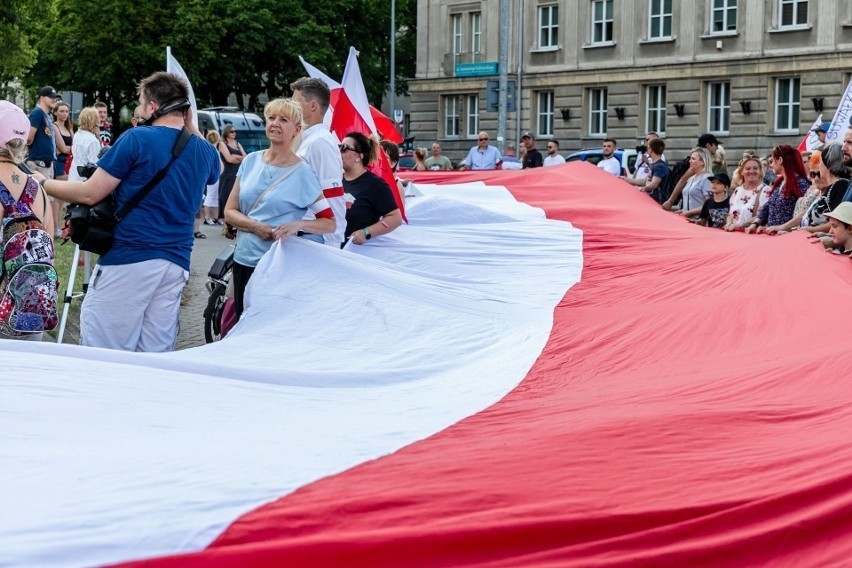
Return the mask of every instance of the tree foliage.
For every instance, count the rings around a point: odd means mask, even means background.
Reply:
[[[0,59],[0,85],[26,75],[36,60],[37,53],[36,44],[37,38],[53,17],[52,0],[4,0],[4,6],[0,13],[0,46],[3,46],[3,53]]]
[[[360,51],[359,62],[370,100],[378,106],[389,83],[390,0],[315,0],[309,4],[299,0],[186,0],[168,5],[155,0],[36,0],[54,3],[56,16],[36,43],[37,61],[23,82],[31,88],[50,83],[59,89],[81,91],[90,103],[96,97],[108,103],[116,117],[122,106],[136,105],[135,86],[142,77],[165,67],[165,47],[169,45],[189,76],[200,105],[225,104],[233,92],[245,108],[257,108],[262,95],[270,98],[290,94],[289,83],[306,73],[298,59],[300,55],[335,79],[340,80],[350,44]],[[416,0],[396,0],[397,28],[396,84],[398,92],[405,92],[406,78],[414,75]],[[11,0],[22,4],[33,0]]]

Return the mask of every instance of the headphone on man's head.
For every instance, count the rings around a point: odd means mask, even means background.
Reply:
[[[147,119],[139,119],[136,126],[144,126],[151,125],[156,119],[173,112],[190,108],[192,104],[186,99],[168,106],[165,105],[158,107],[156,111]]]

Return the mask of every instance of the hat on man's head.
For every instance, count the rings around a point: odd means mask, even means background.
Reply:
[[[707,179],[710,181],[717,181],[721,183],[726,187],[730,187],[731,183],[730,177],[725,173],[721,172],[712,176]]]
[[[702,148],[709,144],[720,145],[721,143],[713,134],[707,133],[701,135],[698,139],[697,146]]]
[[[822,124],[812,129],[811,128],[811,132],[822,132],[826,133],[829,131],[831,123],[829,122],[823,122]]]
[[[22,139],[26,142],[30,129],[30,123],[28,118],[21,108],[8,101],[4,100],[0,102],[0,146],[5,147],[12,139]]]
[[[852,202],[843,201],[835,209],[830,212],[824,214],[825,217],[833,218],[848,225],[852,225]]]
[[[44,86],[39,92],[39,97],[49,97],[55,99],[61,99],[61,96],[57,92],[52,86]]]
[[[534,133],[530,132],[524,132],[522,136],[521,137],[522,141],[525,138],[530,138],[535,139],[536,137],[536,135]]]

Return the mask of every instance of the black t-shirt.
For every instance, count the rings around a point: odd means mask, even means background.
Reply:
[[[704,202],[699,218],[706,221],[708,227],[720,228],[724,227],[729,211],[729,199],[727,196],[722,202],[715,202],[712,196]]]
[[[526,152],[523,159],[522,166],[524,169],[528,168],[539,167],[543,167],[543,158],[541,153],[538,150],[534,149]]]
[[[356,199],[347,211],[346,216],[346,223],[345,238],[349,238],[352,233],[374,224],[384,216],[398,208],[391,189],[386,182],[371,172],[367,171],[354,180],[350,181],[344,178],[343,183],[344,192],[352,195]]]

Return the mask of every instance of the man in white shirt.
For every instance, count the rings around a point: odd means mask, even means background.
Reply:
[[[477,170],[496,170],[502,162],[500,153],[495,146],[489,146],[489,135],[485,132],[478,133],[478,145],[471,148],[467,156],[460,166],[462,169]]]
[[[302,108],[304,125],[301,142],[296,152],[315,172],[323,189],[324,196],[330,205],[337,223],[336,232],[314,236],[322,238],[325,244],[337,247],[343,242],[346,225],[346,205],[342,181],[342,162],[337,140],[322,122],[330,102],[330,90],[321,79],[304,77],[290,84],[294,101],[299,102]],[[310,211],[305,218],[314,218]]]
[[[608,138],[604,140],[602,147],[603,159],[597,163],[597,167],[602,169],[616,176],[621,176],[621,164],[614,154],[617,147],[617,143],[615,139]]]
[[[542,162],[545,167],[558,165],[566,163],[564,157],[559,154],[559,141],[554,139],[547,142],[547,155]]]

